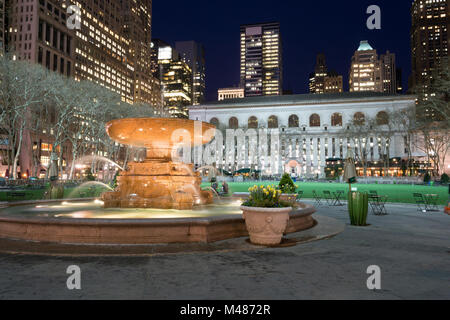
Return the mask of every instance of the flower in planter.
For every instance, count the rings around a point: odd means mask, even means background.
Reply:
[[[273,185],[265,186],[259,186],[259,187],[255,185],[247,190],[250,192],[249,199],[242,204],[244,206],[251,207],[274,208],[280,208],[289,207],[290,204],[280,200],[280,195],[281,197],[282,191],[276,189]]]

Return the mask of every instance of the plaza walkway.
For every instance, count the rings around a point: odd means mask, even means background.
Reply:
[[[442,212],[424,213],[418,211],[414,205],[388,204],[388,216],[375,216],[371,214],[368,219],[369,227],[349,227],[346,207],[319,207],[317,214],[333,218],[346,224],[345,231],[330,239],[300,244],[294,247],[225,252],[165,255],[149,257],[46,257],[0,254],[0,299],[151,299],[450,299],[450,217]],[[66,287],[66,268],[70,265],[78,265],[82,271],[82,290],[69,291]],[[370,264],[381,267],[381,290],[371,291],[367,289],[366,281],[369,276],[365,271]]]

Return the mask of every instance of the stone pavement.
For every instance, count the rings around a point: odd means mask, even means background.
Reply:
[[[343,232],[329,239],[299,244],[292,247],[248,250],[224,252],[182,253],[144,257],[52,257],[0,254],[0,299],[450,299],[450,217],[442,212],[420,213],[414,205],[388,204],[388,216],[368,216],[369,227],[349,227],[346,207],[319,207],[317,214],[333,218],[347,224]],[[67,275],[66,270],[69,265],[78,265],[81,269],[81,290],[68,290],[66,286]],[[369,276],[366,271],[369,265],[378,265],[381,269],[381,290],[371,291],[367,289],[366,282]]]

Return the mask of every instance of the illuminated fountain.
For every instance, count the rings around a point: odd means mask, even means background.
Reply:
[[[198,173],[193,173],[193,165],[180,162],[179,151],[181,147],[185,150],[208,143],[214,136],[215,126],[197,121],[177,119],[138,118],[115,120],[108,123],[106,129],[110,137],[118,143],[147,149],[145,162],[129,162],[128,168],[120,173],[116,190],[104,193],[101,200],[74,199],[65,201],[49,200],[23,203],[18,205],[11,203],[0,209],[0,238],[51,243],[80,244],[148,244],[202,242],[211,242],[248,236],[240,207],[241,199],[226,198],[213,200],[213,192],[200,190],[201,179]],[[293,233],[314,227],[316,222],[311,216],[316,210],[310,205],[299,203],[297,208],[291,212],[288,227],[285,233]]]
[[[182,146],[192,147],[208,143],[213,137],[215,128],[212,124],[198,122],[197,127],[194,120],[158,118],[129,118],[110,121],[106,126],[107,133],[115,142],[147,149],[145,162],[132,162],[128,164],[128,168],[118,176],[118,188],[113,192],[103,193],[104,208],[152,208],[185,210],[192,209],[195,204],[200,205],[212,203],[213,197],[211,191],[204,191],[200,190],[201,178],[198,173],[194,173],[192,164],[185,164],[177,160],[177,152]]]

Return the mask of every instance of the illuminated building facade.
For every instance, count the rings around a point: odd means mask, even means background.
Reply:
[[[316,94],[331,93],[336,93],[343,92],[343,79],[342,75],[338,75],[335,71],[328,72],[325,55],[323,53],[317,54],[316,63],[314,73],[310,73],[309,86],[310,93]]]
[[[332,71],[328,73],[328,74],[324,79],[324,93],[342,93],[343,91],[343,76],[338,74],[334,71]]]
[[[192,70],[176,50],[175,50],[169,45],[159,40],[154,42],[154,48],[158,50],[158,65],[159,65],[157,73],[161,82],[161,87],[164,106],[164,110],[169,113],[170,116],[176,118],[188,118],[188,106],[192,105]]]
[[[397,93],[397,78],[396,71],[397,73],[396,62],[396,57],[394,53],[387,52],[380,56],[381,75],[382,81],[382,92],[391,93]]]
[[[41,64],[50,70],[59,72],[79,80],[88,80],[103,86],[121,96],[122,100],[131,104],[142,102],[157,106],[162,104],[158,81],[150,75],[151,12],[152,4],[151,0],[127,1],[111,1],[81,0],[77,1],[51,0],[31,0],[26,2],[21,0],[9,0],[12,14],[8,19],[8,48],[17,53],[18,59]],[[69,29],[65,23],[73,13],[68,12],[68,5],[77,5],[81,10],[80,28]]]
[[[352,58],[350,73],[350,92],[362,92],[367,91],[378,92],[382,92],[381,69],[380,62],[376,50],[373,49],[367,41],[361,41],[360,45]]]
[[[415,0],[412,5],[411,11],[412,19],[411,37],[412,59],[412,73],[410,81],[410,88],[423,87],[423,89],[426,93],[427,82],[433,71],[439,68],[444,61],[443,58],[448,58],[449,54],[449,44],[450,38],[449,34],[450,22],[450,4],[448,0]]]
[[[45,0],[32,0],[29,2],[25,2],[17,0],[13,0],[9,2],[12,15],[8,17],[8,30],[7,49],[15,54],[14,58],[40,64],[50,70],[70,77],[74,77],[75,51],[74,39],[75,37],[74,32],[66,27],[66,9],[57,2]]]
[[[229,99],[233,99],[244,98],[245,95],[244,90],[243,88],[220,88],[222,89],[218,89],[218,101],[226,100]]]
[[[240,26],[240,45],[241,51],[240,68],[241,86],[245,89],[245,97],[267,95],[282,95],[282,81],[283,77],[282,68],[282,51],[280,29],[280,25],[277,21],[273,23],[268,23],[245,25]]]
[[[389,122],[389,114],[415,106],[417,96],[395,95],[385,93],[363,92],[346,93],[311,94],[265,97],[258,97],[212,102],[202,105],[190,107],[190,119],[212,123],[223,132],[220,145],[224,145],[223,152],[216,152],[216,159],[205,159],[199,166],[213,163],[220,169],[232,172],[241,169],[250,168],[261,171],[262,176],[280,176],[286,171],[298,177],[310,178],[330,176],[338,177],[326,171],[330,162],[337,160],[342,163],[350,149],[357,158],[362,154],[361,150],[365,150],[368,164],[367,173],[370,177],[383,175],[398,176],[402,174],[400,168],[391,168],[390,172],[383,171],[381,164],[388,159],[401,159],[407,157],[404,133],[400,130],[386,134],[390,130],[385,121]],[[355,118],[366,120],[376,119],[377,126],[374,130],[356,135],[348,130]],[[363,175],[363,164],[357,162],[358,175]],[[253,146],[252,141],[257,141],[258,149]]]
[[[393,93],[397,93],[397,71],[395,59],[395,54],[388,51],[379,58],[376,50],[372,48],[367,41],[361,41],[358,49],[352,57],[349,80],[350,88],[350,92],[363,92],[367,91],[376,92]]]
[[[123,31],[124,37],[129,40],[128,59],[131,62],[134,69],[133,76],[133,88],[134,102],[147,103],[160,109],[162,104],[159,80],[153,77],[151,71],[151,57],[152,51],[151,44],[152,0],[122,0]]]
[[[198,105],[204,102],[205,98],[206,82],[205,53],[203,45],[200,44],[194,41],[184,41],[180,42],[176,42],[175,47],[176,51],[181,55],[183,60],[188,64],[192,71],[192,105]]]

